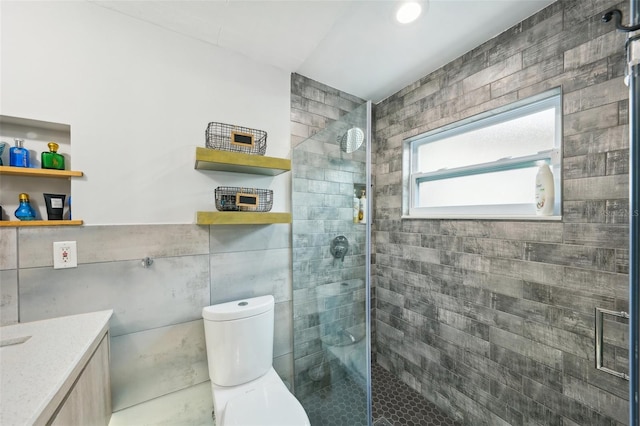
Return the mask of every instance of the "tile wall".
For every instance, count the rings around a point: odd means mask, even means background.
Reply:
[[[628,310],[628,91],[623,82],[625,36],[599,20],[603,12],[616,5],[628,14],[626,2],[561,0],[380,103],[375,110],[377,163],[375,167],[376,313],[377,361],[456,418],[473,425],[627,425],[627,382],[594,369],[594,307]],[[404,139],[558,86],[563,92],[563,222],[476,220],[401,220],[402,181],[402,144]],[[606,322],[605,359],[610,367],[624,371],[627,365],[626,322]]]
[[[209,380],[201,309],[207,305],[272,293],[276,300],[275,323],[274,367],[287,382],[293,383],[291,268],[290,225],[245,226],[140,225],[136,226],[102,226],[23,228],[0,228],[0,312],[3,325],[113,308],[114,314],[110,323],[111,341],[111,370],[113,409],[117,411]],[[78,241],[78,268],[59,270],[52,269],[52,245],[53,241]],[[149,268],[142,267],[141,260],[147,256],[154,260]]]
[[[341,374],[341,367],[334,362],[322,377],[311,378],[326,361],[321,339],[327,341],[340,329],[356,326],[359,319],[364,321],[364,306],[365,248],[366,238],[364,226],[353,223],[353,196],[354,184],[363,186],[366,182],[366,157],[364,149],[348,154],[341,151],[336,138],[353,124],[365,128],[367,115],[357,112],[348,115],[365,101],[297,74],[292,74],[291,97],[293,193],[292,198],[293,221],[292,232],[293,239],[294,345],[295,382],[296,396],[303,398],[328,385]],[[347,237],[350,244],[348,252],[343,261],[333,259],[330,253],[331,240],[340,235]]]

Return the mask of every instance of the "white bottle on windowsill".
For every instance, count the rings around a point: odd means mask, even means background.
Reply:
[[[540,166],[535,179],[535,206],[537,215],[548,216],[553,215],[554,211],[555,198],[554,195],[554,181],[552,171],[546,163]]]

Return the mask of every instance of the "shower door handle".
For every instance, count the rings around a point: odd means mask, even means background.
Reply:
[[[605,314],[619,317],[629,319],[629,315],[627,312],[619,311],[613,311],[595,307],[595,349],[596,367],[597,369],[628,381],[630,376],[625,373],[616,371],[603,366],[603,319],[604,321],[603,315]]]

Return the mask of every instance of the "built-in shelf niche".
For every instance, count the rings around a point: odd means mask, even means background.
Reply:
[[[1,157],[3,165],[0,169],[0,206],[2,206],[2,220],[0,226],[43,226],[82,225],[82,220],[48,221],[43,193],[65,194],[68,200],[71,195],[71,179],[83,176],[83,172],[70,170],[72,163],[70,156],[71,129],[70,125],[26,118],[0,115],[0,141],[6,144]],[[58,153],[64,155],[67,171],[41,169],[40,157],[41,153],[49,151],[47,144],[52,141],[58,143],[59,147]],[[29,149],[31,168],[9,167],[9,149],[14,146],[14,138],[24,139],[24,148]],[[29,194],[30,202],[38,214],[38,218],[43,220],[24,222],[16,220],[14,213],[19,204],[18,196],[21,192]],[[68,217],[68,207],[65,206],[64,217]]]

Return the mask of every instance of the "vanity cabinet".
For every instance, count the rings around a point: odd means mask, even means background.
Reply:
[[[109,338],[107,332],[91,357],[54,415],[48,424],[54,426],[71,426],[75,425],[82,426],[107,426],[112,413],[109,367]]]
[[[196,146],[196,154],[195,169],[272,176],[291,171],[291,161],[287,159],[216,150]],[[196,217],[196,225],[234,225],[291,223],[291,213],[267,212],[241,212],[199,211]]]

